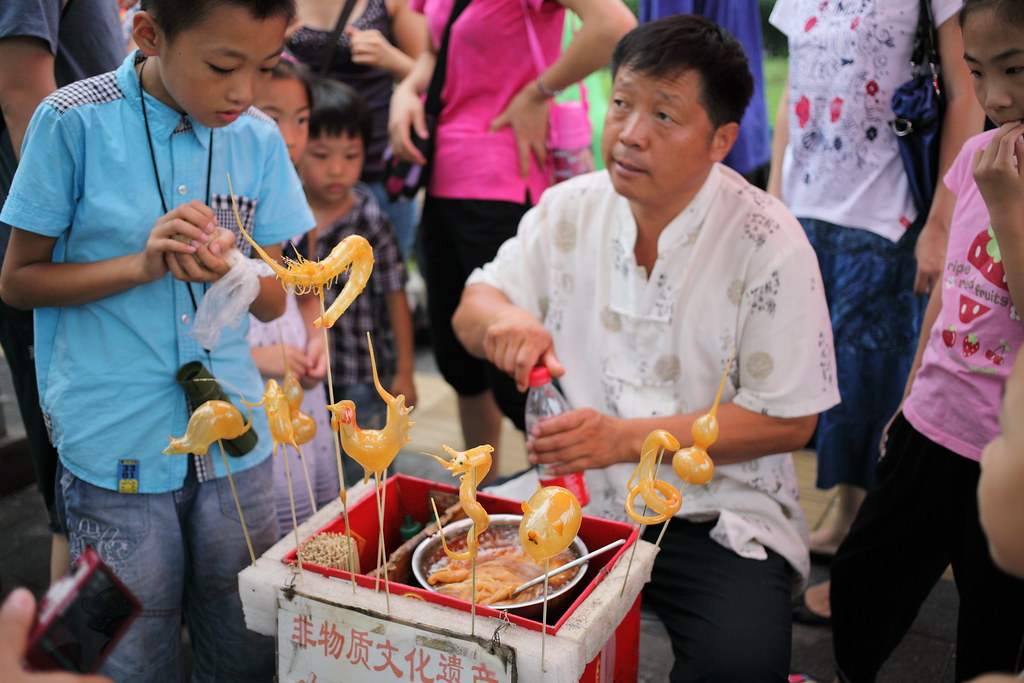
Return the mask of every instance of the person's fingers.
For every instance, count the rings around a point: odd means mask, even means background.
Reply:
[[[7,598],[0,609],[0,661],[3,661],[5,666],[16,666],[20,668],[20,663],[27,647],[28,635],[35,613],[35,598],[26,588],[16,588]]]
[[[537,160],[538,164],[541,168],[544,168],[546,164],[547,152],[546,142],[542,140],[531,143],[531,147],[533,154]]]
[[[487,131],[492,133],[496,132],[510,123],[510,120],[506,109],[493,119],[492,120]]]
[[[520,176],[524,179],[529,179],[529,174],[531,150],[531,145],[529,141],[522,139],[517,133],[516,141],[519,159],[519,166]]]
[[[213,233],[216,229],[218,224],[215,213],[207,206],[197,200],[192,200],[187,203],[174,208],[165,215],[167,219],[179,221],[194,226],[203,234]]]
[[[918,268],[915,277],[914,287],[913,287],[915,295],[922,296],[930,292],[933,284],[931,276],[926,273],[920,268]]]
[[[565,373],[565,368],[558,358],[553,348],[549,348],[542,356],[542,361],[547,368],[552,377],[562,377]]]
[[[156,234],[161,237],[172,237],[187,244],[191,243],[194,246],[205,244],[210,240],[210,233],[190,222],[178,217],[171,217],[159,221],[155,230]]]

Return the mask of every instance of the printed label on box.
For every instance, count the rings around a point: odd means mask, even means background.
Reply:
[[[381,615],[372,615],[296,595],[291,601],[279,599],[278,622],[278,680],[282,683],[327,683],[331,681],[389,682],[406,681],[413,683],[517,683],[515,651],[507,646],[498,646],[494,653],[477,641],[450,635],[441,631],[391,620]]]

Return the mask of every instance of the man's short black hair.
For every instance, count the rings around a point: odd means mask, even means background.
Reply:
[[[701,102],[712,124],[716,128],[731,122],[740,122],[752,96],[754,85],[747,56],[741,44],[728,32],[712,21],[701,16],[680,14],[639,25],[621,39],[613,51],[611,65],[613,77],[623,67],[652,78],[661,79],[673,79],[688,71],[696,72],[700,78]]]
[[[358,91],[348,85],[332,79],[327,78],[314,81],[313,90],[312,106],[309,123],[309,138],[318,138],[324,136],[340,136],[361,137],[365,148],[369,147],[372,130],[372,119],[368,104]]]
[[[1024,29],[1024,4],[1017,0],[965,0],[958,15],[958,22],[961,29],[963,29],[966,18],[972,14],[982,10],[991,9],[995,11],[995,19],[1000,23],[1007,23],[1020,29]]]
[[[217,7],[231,5],[245,8],[257,21],[279,16],[285,17],[290,24],[296,13],[295,0],[141,0],[141,9],[149,13],[168,39],[172,40],[182,32],[202,22]]]

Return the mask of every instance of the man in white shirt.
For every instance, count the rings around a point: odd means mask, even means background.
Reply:
[[[797,484],[789,452],[808,442],[819,412],[837,403],[831,330],[816,257],[798,223],[783,205],[719,164],[731,148],[753,87],[742,46],[710,20],[682,14],[642,25],[623,38],[613,54],[614,83],[602,143],[607,169],[551,187],[490,264],[472,274],[452,323],[465,347],[511,374],[524,391],[531,367],[545,363],[576,409],[544,422],[527,438],[531,463],[557,464],[554,475],[584,470],[592,501],[585,512],[623,520],[626,483],[638,460],[642,440],[654,428],[666,429],[689,446],[691,423],[709,409],[733,348],[737,353],[718,413],[720,436],[710,450],[717,474],[706,486],[685,488],[682,508],[668,529],[644,597],[667,625],[677,657],[671,680],[784,680],[788,672],[790,645],[790,589],[807,577],[806,523],[797,502]],[[537,485],[532,472],[490,492],[521,496]]]

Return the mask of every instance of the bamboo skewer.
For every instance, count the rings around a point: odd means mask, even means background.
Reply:
[[[389,597],[390,593],[387,567],[385,543],[383,520],[384,510],[384,501],[386,494],[386,487],[382,493],[382,490],[379,473],[375,473],[376,485],[376,492],[379,529],[378,568],[383,567],[386,606],[388,614],[390,614],[390,602]],[[376,588],[379,591],[380,579],[379,572],[378,572]]]
[[[476,596],[475,594],[476,582],[476,555],[471,556],[471,592],[470,596],[471,610],[471,635],[475,635]],[[434,499],[431,496],[430,500],[438,532],[444,538],[444,530],[441,524]],[[469,535],[475,535],[476,524],[474,521],[470,526],[467,536],[467,549],[469,546],[468,541]]]
[[[545,652],[547,621],[548,597],[550,566],[550,558],[545,558],[545,569],[543,595],[542,618],[541,660],[542,666],[542,671],[546,673],[545,658]]]
[[[302,467],[306,482],[309,497],[313,514],[318,512],[312,485],[304,455],[300,447],[296,446],[297,453]]]
[[[256,558],[247,525],[230,469],[228,462],[227,456],[220,439],[218,439],[218,446],[220,449],[230,486],[242,526],[244,535],[252,563],[255,567],[256,562]]]
[[[476,570],[477,564],[477,551],[474,550],[471,559],[471,635],[475,637],[476,595],[476,580],[477,574]],[[472,471],[473,481],[472,491],[476,491],[478,486],[477,473],[475,467]],[[477,538],[477,526],[475,520],[470,529],[470,533],[474,539]],[[467,548],[469,548],[469,536],[467,536]]]
[[[296,445],[300,462],[302,466],[306,480],[308,493],[312,510],[315,515],[317,511],[317,506],[305,458],[300,448]],[[283,379],[285,380],[292,375],[286,352],[282,325],[278,322],[278,329],[282,355],[283,365],[285,373]],[[296,409],[289,404],[289,412]],[[287,385],[287,380],[284,384]]]
[[[342,462],[340,436],[339,431],[331,429],[334,435],[335,454],[340,486],[339,497],[343,505],[343,516],[345,528],[346,542],[349,551],[347,556],[353,595],[356,589],[354,562],[353,544],[347,506],[347,490]],[[323,330],[327,375],[327,384],[329,396],[329,402],[332,406],[335,402],[330,357],[330,350],[327,329],[324,325]],[[319,297],[321,316],[326,316],[323,293],[321,289]]]
[[[301,551],[298,527],[290,469],[287,451],[282,443],[283,455],[289,494],[289,498],[296,546],[296,557],[297,565],[301,577],[302,564]]]

